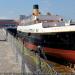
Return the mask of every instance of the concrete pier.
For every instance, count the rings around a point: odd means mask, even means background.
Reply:
[[[21,73],[21,69],[19,63],[16,62],[16,58],[13,52],[13,48],[12,50],[10,44],[6,41],[0,41],[0,73]]]
[[[8,41],[5,40],[6,36],[5,31],[4,32],[1,28],[0,30],[0,73],[17,73],[21,73],[21,67],[19,63],[17,62],[16,61],[16,57],[14,53],[13,52],[13,48],[12,50],[11,46]],[[0,74],[0,75],[1,75],[2,74]]]

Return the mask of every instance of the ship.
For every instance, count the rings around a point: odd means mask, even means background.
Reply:
[[[74,25],[68,24],[66,24],[65,21],[62,16],[52,14],[48,12],[47,13],[46,15],[42,15],[39,9],[39,7],[36,3],[36,5],[33,5],[33,11],[32,15],[28,16],[24,19],[20,21],[19,26],[18,25],[17,30],[19,34],[23,34],[25,43],[25,47],[31,50],[32,52],[32,50],[36,51],[37,47],[37,46],[41,46],[43,50],[45,53],[46,54],[50,56],[52,56],[59,59],[65,59],[63,60],[70,62],[68,63],[72,63],[75,64],[75,25],[73,24]]]

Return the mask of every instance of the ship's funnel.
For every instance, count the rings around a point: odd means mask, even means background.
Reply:
[[[33,5],[33,15],[37,16],[40,15],[39,8],[39,6],[37,5]]]

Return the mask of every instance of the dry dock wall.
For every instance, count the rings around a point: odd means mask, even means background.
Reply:
[[[10,32],[8,32],[7,40],[10,44],[13,49],[14,54],[15,52],[16,57],[16,61],[20,63],[21,67],[21,72],[23,73],[27,73],[31,75],[42,75],[40,74],[45,75],[59,75],[57,74],[63,75],[67,75],[65,74],[69,75],[70,74],[71,75],[71,72],[69,73],[68,74],[69,70],[67,73],[63,71],[64,72],[60,71],[62,72],[58,72],[55,70],[54,69],[52,66],[51,68],[52,64],[48,64],[47,61],[46,63],[44,59],[40,58],[40,56],[39,56],[35,53],[31,51],[24,46],[24,42],[17,36],[17,34],[14,36],[15,35]]]

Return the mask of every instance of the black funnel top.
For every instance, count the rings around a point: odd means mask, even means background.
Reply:
[[[33,5],[33,9],[39,9],[39,6],[37,5]]]

